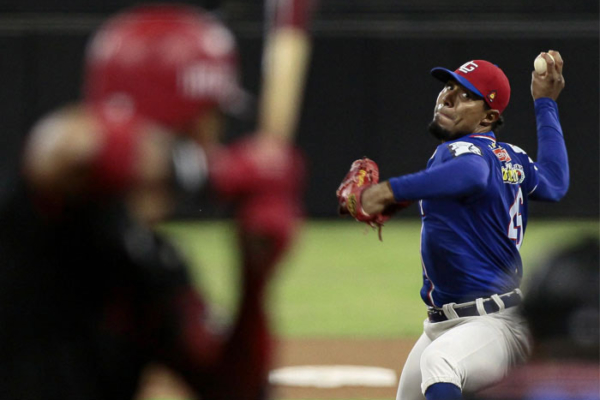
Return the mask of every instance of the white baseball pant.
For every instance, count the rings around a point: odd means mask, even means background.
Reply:
[[[519,314],[516,306],[499,312],[480,316],[458,318],[434,323],[426,319],[424,323],[424,331],[412,349],[405,363],[401,376],[396,400],[425,400],[424,394],[429,386],[435,383],[442,382],[454,384],[464,392],[472,393],[483,389],[501,380],[506,374],[509,368],[524,361],[530,353],[530,335],[525,321]]]

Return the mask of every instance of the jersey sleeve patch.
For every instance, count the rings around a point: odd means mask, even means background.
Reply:
[[[455,143],[448,144],[448,148],[453,157],[457,157],[465,154],[472,153],[477,155],[482,156],[482,152],[480,148],[472,143],[466,142],[453,142]]]

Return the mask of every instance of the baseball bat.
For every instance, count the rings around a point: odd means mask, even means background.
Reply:
[[[315,4],[315,0],[267,0],[265,7],[266,15],[265,19],[267,29],[263,60],[262,86],[259,107],[258,129],[261,135],[278,137],[291,142],[296,130],[300,112],[311,47],[310,36],[308,32],[308,26]]]

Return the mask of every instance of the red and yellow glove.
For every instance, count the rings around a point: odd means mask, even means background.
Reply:
[[[381,229],[385,222],[387,222],[395,212],[408,207],[412,202],[404,202],[392,204],[386,207],[381,213],[370,215],[364,211],[361,200],[363,191],[379,182],[379,170],[377,165],[374,161],[365,157],[353,162],[349,171],[346,175],[336,192],[339,206],[339,211],[341,215],[349,214],[358,221],[367,223],[370,226],[378,229],[380,241],[381,239]]]
[[[369,187],[379,182],[379,170],[377,164],[366,157],[353,162],[349,171],[346,175],[336,192],[339,205],[339,211],[341,215],[349,214],[358,221],[367,223],[373,227],[377,216],[368,215],[364,210],[361,202],[362,192]]]

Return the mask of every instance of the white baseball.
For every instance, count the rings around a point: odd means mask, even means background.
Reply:
[[[542,55],[540,55],[535,59],[534,64],[534,68],[537,74],[541,75],[545,73],[547,70],[547,63],[545,59]],[[545,53],[551,58],[554,62],[554,59],[552,55],[548,53]]]

